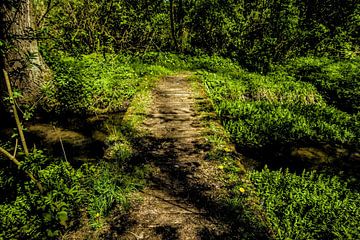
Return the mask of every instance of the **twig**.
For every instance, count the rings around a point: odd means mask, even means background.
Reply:
[[[67,158],[65,150],[61,137],[59,135],[59,139],[62,149],[65,160],[66,161],[68,161]],[[56,130],[55,126],[54,125],[53,128],[55,132]]]
[[[134,235],[137,240],[142,239],[144,238],[142,234],[141,235],[137,235],[134,233],[130,231],[128,232],[133,235],[133,237]]]
[[[21,140],[25,155],[28,156],[29,154],[28,148],[26,142],[24,135],[22,126],[20,121],[15,103],[15,99],[13,98],[13,94],[8,74],[4,69],[3,72],[5,79],[6,84],[8,92],[10,98],[16,124],[18,129],[19,135]]]
[[[15,120],[17,127],[24,151],[25,155],[29,157],[29,153],[25,138],[20,120],[18,115],[17,108],[15,103],[15,99],[13,98],[13,94],[8,74],[3,68],[3,72],[8,92],[10,98],[13,111]],[[1,153],[18,166],[19,166],[20,168],[21,164],[15,157],[18,142],[17,140],[14,155],[14,156],[4,149],[4,148],[0,147],[0,153]],[[41,193],[45,190],[44,189],[39,181],[36,180],[34,176],[31,172],[25,171],[25,172],[36,185],[38,189],[39,189]]]
[[[15,149],[14,150],[13,157],[15,157],[17,152],[18,144],[18,140],[16,137]]]

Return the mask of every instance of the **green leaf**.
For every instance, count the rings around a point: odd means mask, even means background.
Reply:
[[[66,221],[68,221],[68,213],[65,211],[61,211],[57,213],[57,216],[60,222],[60,224],[66,227],[67,225]]]

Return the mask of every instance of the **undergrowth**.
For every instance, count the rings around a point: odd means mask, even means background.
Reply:
[[[356,104],[349,106],[348,102],[356,103],[359,95],[357,69],[342,67],[349,65],[358,66],[358,61],[338,62],[328,59],[326,70],[320,69],[311,75],[318,81],[307,79],[308,75],[299,73],[293,74],[296,69],[301,69],[297,64],[309,61],[317,62],[322,60],[307,58],[309,59],[297,59],[285,66],[278,66],[277,70],[266,75],[248,72],[230,65],[229,69],[198,70],[196,77],[202,81],[213,106],[221,121],[239,150],[246,153],[250,151],[264,153],[269,151],[275,154],[283,149],[301,146],[320,146],[326,144],[335,148],[348,148],[355,152],[359,150],[359,117]],[[358,239],[360,233],[358,225],[360,213],[358,209],[360,198],[357,188],[346,183],[359,182],[355,175],[346,175],[339,168],[335,173],[340,173],[342,178],[331,175],[325,171],[319,172],[296,169],[298,173],[292,173],[288,170],[270,170],[266,167],[262,170],[248,170],[244,177],[243,168],[230,153],[230,149],[224,148],[224,138],[215,134],[207,139],[217,147],[209,153],[208,158],[220,161],[219,168],[226,172],[225,182],[231,193],[228,200],[229,205],[236,211],[243,208],[250,202],[254,213],[269,230],[269,234],[276,239]],[[345,164],[354,166],[355,162],[346,157]],[[239,221],[244,218],[253,219],[246,216],[247,211],[239,215]],[[326,90],[317,83],[328,84]],[[272,157],[271,161],[279,160]],[[260,206],[260,210],[254,206]]]
[[[356,113],[360,111],[360,72],[359,68],[360,62],[360,58],[355,58],[352,60],[346,60],[338,61],[326,58],[302,57],[290,62],[286,65],[277,67],[278,74],[283,74],[290,75],[298,81],[308,82],[314,85],[327,102],[339,109],[349,113]]]
[[[129,104],[129,102],[136,92],[140,90],[141,83],[144,81],[149,81],[149,77],[170,74],[172,71],[162,66],[141,63],[137,58],[125,54],[121,55],[109,54],[105,55],[97,54],[84,55],[77,58],[68,56],[63,53],[58,53],[52,57],[49,63],[54,73],[54,79],[42,88],[47,100],[43,102],[43,108],[50,112],[57,113],[58,115],[65,114],[89,115],[116,112],[125,110]]]
[[[350,146],[357,146],[360,135],[358,128],[358,115],[344,112],[334,107],[327,105],[323,97],[312,84],[296,81],[295,77],[280,75],[271,75],[265,76],[244,71],[227,74],[202,72],[198,73],[204,82],[209,95],[219,116],[237,144],[243,148],[252,148],[256,149],[273,145],[298,144],[323,143],[339,144]]]
[[[272,228],[276,230],[276,235],[277,239],[360,239],[360,230],[358,224],[360,220],[360,211],[358,207],[360,203],[360,194],[351,190],[347,187],[347,184],[336,177],[332,177],[304,170],[302,174],[297,175],[286,170],[282,170],[272,171],[265,167],[262,171],[250,171],[249,176],[256,188],[256,192],[262,200],[262,205],[265,210]]]
[[[23,169],[19,170],[9,166],[2,166],[0,173],[0,188],[8,194],[0,198],[0,239],[57,239],[65,230],[69,231],[78,228],[81,212],[86,210],[90,226],[94,229],[103,227],[105,218],[116,205],[125,212],[129,207],[129,194],[136,189],[141,188],[143,184],[143,172],[142,168],[125,169],[126,165],[119,155],[110,162],[101,161],[96,164],[84,164],[78,169],[74,168],[69,162],[59,159],[48,158],[39,150],[34,149],[32,153],[23,161],[22,168],[35,173],[45,189],[45,193],[41,193],[36,189],[34,184],[21,174]]]
[[[143,187],[147,167],[143,165],[137,165],[131,139],[137,134],[135,128],[139,122],[134,123],[127,119],[120,122],[114,122],[111,118],[103,123],[107,136],[104,143],[107,149],[103,158],[93,162],[77,164],[77,168],[71,164],[71,160],[67,161],[59,158],[48,157],[41,151],[34,148],[30,156],[26,158],[18,146],[18,158],[22,164],[20,170],[8,163],[8,160],[0,156],[0,190],[7,193],[0,196],[0,239],[58,239],[66,232],[67,234],[79,230],[79,226],[86,225],[92,232],[100,231],[107,226],[107,218],[115,209],[125,215],[131,205],[129,199],[132,192]],[[41,193],[27,177],[23,171],[32,172],[45,188],[45,192]],[[149,89],[154,79],[149,79],[148,83],[139,83],[141,90]],[[1,142],[1,146],[13,152],[13,146],[9,143]],[[142,113],[145,107],[131,106],[130,108],[138,108]],[[88,231],[83,237],[92,237],[92,233]],[[76,100],[84,100],[80,98]]]

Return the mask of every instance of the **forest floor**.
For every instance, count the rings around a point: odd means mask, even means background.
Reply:
[[[130,220],[135,224],[127,230],[123,236],[118,236],[122,239],[203,239],[210,235],[220,235],[227,231],[228,226],[209,214],[209,210],[215,212],[219,209],[208,209],[207,203],[221,195],[221,181],[218,181],[218,171],[214,163],[205,160],[207,144],[202,132],[204,130],[200,116],[196,109],[196,102],[205,100],[195,97],[185,76],[163,77],[153,91],[153,104],[142,126],[150,133],[148,138],[143,140],[142,145],[144,150],[143,155],[145,161],[151,164],[154,170],[149,178],[150,185],[138,194],[142,200],[130,214]]]

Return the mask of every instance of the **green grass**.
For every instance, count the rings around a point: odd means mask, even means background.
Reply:
[[[284,68],[279,67],[277,71],[264,76],[256,73],[250,73],[244,70],[230,66],[228,70],[210,71],[201,70],[197,71],[197,77],[202,81],[222,124],[230,134],[231,139],[236,143],[238,149],[260,153],[269,151],[273,154],[295,146],[316,146],[327,145],[340,148],[359,149],[360,130],[359,114],[356,110],[356,106],[352,106],[352,111],[346,111],[338,105],[347,104],[349,100],[356,102],[358,93],[356,87],[359,83],[357,76],[352,78],[353,85],[341,85],[342,78],[337,76],[330,88],[339,95],[332,95],[325,91],[314,81],[305,81],[305,77],[299,73],[292,74],[291,69],[283,70],[292,66],[290,61]],[[250,200],[260,204],[260,209],[254,209],[258,216],[264,216],[263,222],[276,239],[358,239],[360,232],[358,225],[360,214],[358,207],[360,200],[360,195],[356,189],[348,187],[346,182],[353,179],[341,180],[337,177],[304,170],[300,175],[288,171],[264,169],[260,171],[250,170],[245,177],[241,177],[242,171],[225,151],[216,151],[211,153],[211,159],[221,160],[220,166],[226,173],[228,177],[224,179],[232,194],[228,199],[229,205],[236,209],[247,203],[245,199],[254,194],[259,197],[251,197]],[[321,83],[326,83],[331,71],[326,69],[323,73]],[[338,96],[349,91],[353,91],[343,102]],[[347,76],[354,76],[357,70],[349,67]],[[220,144],[223,140],[213,137],[208,140]],[[302,60],[295,60],[295,65]],[[271,161],[278,161],[274,157]],[[247,182],[247,178],[253,183]]]
[[[230,133],[237,144],[243,148],[259,148],[291,144],[339,144],[347,146],[358,146],[358,141],[360,134],[358,127],[357,115],[349,114],[326,104],[322,96],[312,84],[297,81],[291,76],[281,76],[273,75],[265,76],[244,71],[239,71],[228,74],[201,72],[197,73],[203,80],[208,93],[223,124]]]
[[[276,239],[360,239],[360,230],[359,226],[360,218],[360,194],[349,189],[346,183],[340,180],[336,177],[331,177],[313,172],[305,171],[299,175],[282,170],[272,171],[265,167],[262,171],[252,171],[249,173],[251,181],[255,184],[257,195],[262,199],[262,205],[265,210],[270,224],[276,232]]]

